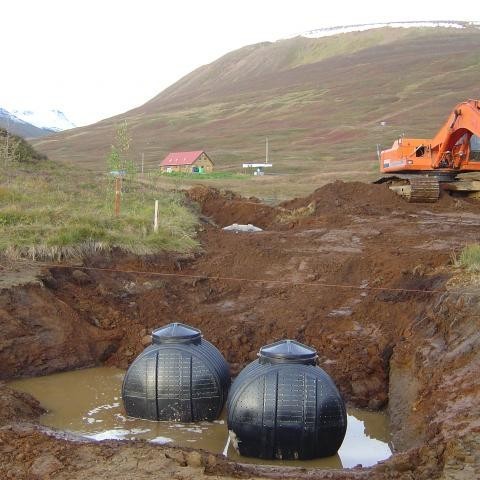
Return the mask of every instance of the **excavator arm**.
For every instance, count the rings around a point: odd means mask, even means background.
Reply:
[[[480,136],[480,101],[476,100],[469,100],[458,104],[450,115],[447,121],[432,140],[430,147],[432,154],[432,168],[438,168],[447,167],[458,168],[463,156],[468,161],[469,148],[469,142],[472,135]],[[455,162],[453,153],[456,147],[460,147],[465,144],[465,148],[458,148],[457,156],[460,161]],[[461,142],[463,136],[464,141]]]

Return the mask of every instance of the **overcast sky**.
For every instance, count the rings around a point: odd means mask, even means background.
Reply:
[[[234,49],[261,41],[273,41],[320,27],[380,22],[424,20],[457,20],[480,21],[479,0],[464,0],[460,3],[442,2],[423,2],[416,0],[404,0],[397,2],[371,0],[357,1],[338,0],[331,2],[315,0],[34,0],[3,1],[0,10],[0,31],[2,48],[0,55],[0,106],[7,108],[60,108],[77,125],[87,124],[125,111],[144,103],[184,75]]]

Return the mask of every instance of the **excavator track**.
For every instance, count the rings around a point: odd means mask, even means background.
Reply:
[[[433,203],[438,201],[440,193],[440,188],[439,181],[436,177],[432,177],[421,175],[397,175],[389,177],[384,177],[374,183],[387,183],[390,189],[404,198],[410,203]]]
[[[439,182],[436,178],[432,177],[413,177],[409,179],[410,187],[411,187],[410,194],[405,197],[410,203],[433,203],[438,201],[440,193],[440,189]]]

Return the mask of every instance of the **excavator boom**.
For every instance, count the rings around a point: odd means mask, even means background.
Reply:
[[[455,152],[455,148],[462,140],[463,136],[467,142],[463,142],[466,144],[470,142],[472,135],[480,136],[480,100],[468,100],[470,101],[460,103],[453,111],[447,121],[432,140],[431,148],[435,155],[434,168],[440,168],[441,163],[446,157],[448,152]],[[463,152],[463,159],[461,153],[460,155],[458,168],[468,169],[469,158],[467,152]],[[477,164],[472,167],[474,171],[480,169],[480,164]]]

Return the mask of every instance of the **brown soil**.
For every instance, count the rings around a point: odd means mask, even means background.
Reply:
[[[347,182],[338,181],[326,185],[316,190],[310,195],[304,198],[299,198],[284,202],[279,206],[290,209],[303,207],[312,202],[316,205],[315,214],[331,216],[337,213],[352,213],[366,215],[384,215],[399,210],[411,213],[416,213],[420,210],[427,210],[435,212],[449,211],[457,209],[475,210],[474,205],[467,200],[460,200],[448,195],[442,195],[438,202],[431,204],[410,204],[381,184],[368,184],[360,182]]]
[[[33,478],[32,469],[52,469],[49,478],[131,478],[150,478],[149,468],[161,477],[194,478],[207,474],[234,476],[373,479],[386,478],[478,478],[480,465],[479,383],[477,376],[480,360],[480,319],[478,303],[480,291],[452,280],[451,252],[478,238],[480,219],[477,204],[445,197],[435,205],[408,205],[383,186],[336,182],[314,192],[309,198],[293,200],[274,209],[257,201],[202,188],[191,191],[207,220],[201,235],[203,252],[194,255],[141,258],[116,255],[88,259],[82,267],[51,267],[43,274],[43,286],[31,285],[0,291],[0,375],[3,379],[70,369],[100,363],[126,367],[144,347],[146,336],[153,328],[171,321],[182,321],[198,327],[226,356],[235,374],[254,357],[262,344],[289,337],[317,347],[321,366],[331,374],[347,401],[358,407],[390,410],[396,455],[374,467],[337,471],[308,471],[238,465],[202,452],[201,460],[184,460],[191,452],[133,442],[76,443],[48,436],[46,431],[18,425],[38,413],[29,398],[20,398],[1,386],[0,404],[8,413],[0,418],[5,425],[0,431],[1,471],[6,478]],[[226,232],[216,227],[234,223],[252,223],[267,230],[253,234]],[[283,223],[277,219],[287,209],[300,209],[314,202],[314,212]],[[458,295],[466,289],[470,295]]]
[[[275,218],[277,213],[275,208],[269,206],[261,203],[257,198],[252,197],[248,199],[243,198],[233,192],[221,192],[215,188],[193,187],[188,193],[191,200],[201,205],[202,214],[209,218],[213,219],[216,224],[221,227],[227,226],[233,223],[242,224],[252,223],[252,219],[254,219],[255,225],[261,228],[265,228],[271,225]]]

